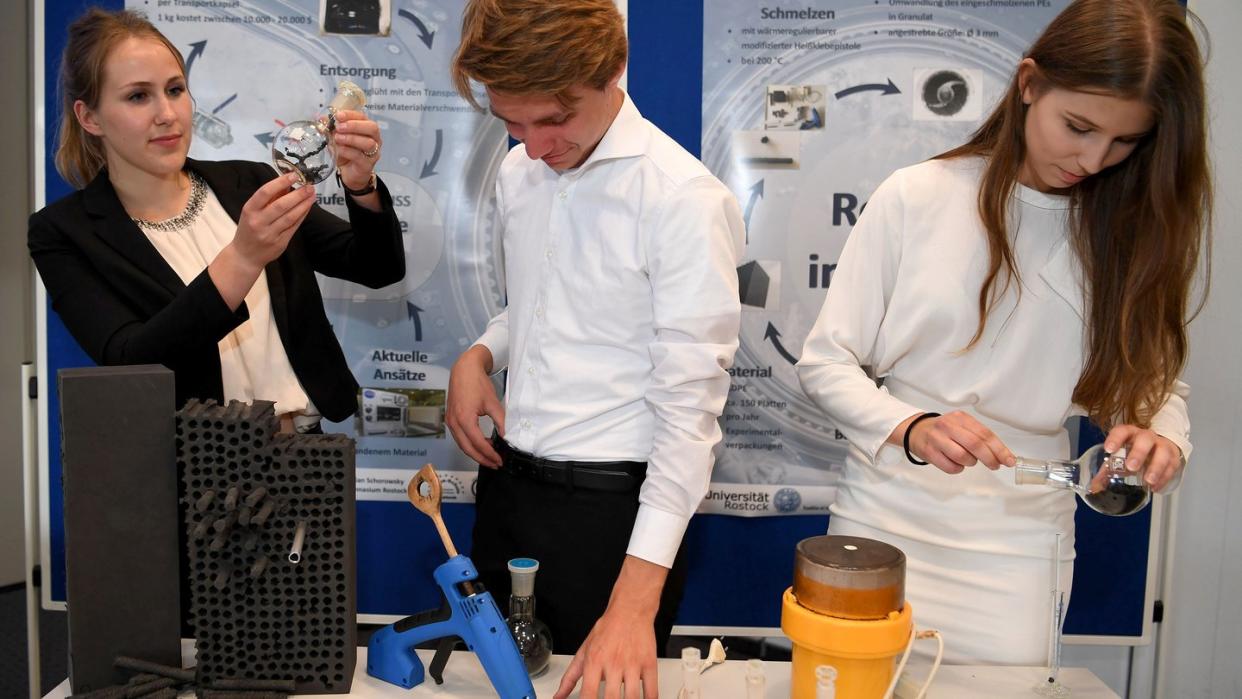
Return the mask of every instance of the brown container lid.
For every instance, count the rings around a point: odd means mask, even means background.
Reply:
[[[799,604],[819,613],[847,619],[883,619],[891,612],[900,611],[904,604],[905,556],[899,549],[886,543],[866,538],[832,535],[823,535],[802,540],[796,547],[793,592]]]

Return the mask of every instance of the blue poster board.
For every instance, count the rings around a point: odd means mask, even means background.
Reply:
[[[693,519],[685,539],[689,554],[689,580],[677,624],[692,629],[774,629],[779,627],[780,596],[792,580],[793,548],[800,539],[827,531],[825,515],[751,518],[701,514]],[[1151,604],[1147,597],[1153,509],[1127,519],[1109,519],[1080,507],[1073,597],[1065,627],[1067,634],[1107,638],[1116,643],[1142,641]],[[703,11],[702,3],[628,0],[631,47],[628,90],[643,114],[693,153],[699,154],[701,130]],[[359,501],[357,506],[358,606],[361,615],[404,615],[438,605],[439,597],[430,572],[445,558],[442,547],[428,519],[404,502]],[[58,369],[92,364],[49,307],[45,335],[39,339],[41,353],[46,353],[46,372],[41,378],[47,418],[48,506],[50,529],[45,540],[45,586],[52,600],[65,600],[59,424],[55,376]],[[52,162],[58,109],[56,79],[66,24],[89,4],[120,8],[121,1],[45,0],[44,5],[44,84],[46,198],[50,202],[72,191],[57,175]],[[468,553],[474,505],[446,504],[443,512],[449,530],[464,553]]]

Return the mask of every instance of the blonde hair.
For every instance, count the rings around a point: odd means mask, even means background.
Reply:
[[[459,93],[476,108],[481,107],[470,89],[472,80],[498,92],[515,95],[553,95],[565,106],[574,101],[568,90],[580,86],[602,89],[625,68],[628,52],[624,21],[612,0],[470,0],[464,12],[460,43],[452,63],[453,81]]]
[[[180,52],[143,14],[131,10],[113,11],[91,8],[69,26],[67,42],[62,56],[59,74],[59,88],[61,95],[61,119],[55,161],[56,169],[65,180],[79,189],[85,187],[106,166],[106,154],[100,138],[86,132],[78,121],[73,106],[79,99],[91,109],[97,108],[104,77],[104,65],[111,51],[124,40],[133,37],[155,39],[164,44],[176,59],[184,77],[186,65]]]

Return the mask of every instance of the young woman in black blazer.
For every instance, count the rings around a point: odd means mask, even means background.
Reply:
[[[291,189],[296,176],[278,175],[267,165],[242,161],[208,162],[188,159],[193,113],[182,54],[139,13],[91,10],[71,25],[61,70],[63,113],[56,162],[59,173],[80,189],[32,215],[27,243],[55,310],[92,360],[103,365],[161,363],[176,372],[178,406],[190,398],[275,400],[286,429],[315,430],[319,414],[337,422],[355,412],[358,387],[324,313],[315,271],[376,288],[402,280],[405,270],[401,232],[387,188],[373,175],[382,142],[377,124],[358,111],[339,111],[335,138],[338,170],[347,195],[348,222],[317,207],[312,186]]]

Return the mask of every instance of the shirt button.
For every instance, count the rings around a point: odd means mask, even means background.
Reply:
[[[533,376],[536,372],[535,368],[533,367],[529,367],[527,371],[528,371],[528,374]]]
[[[551,260],[553,256],[553,252],[550,248],[545,251],[545,258],[549,260]]]
[[[531,424],[530,420],[522,420],[521,424],[522,428],[527,429],[531,428]]]
[[[542,319],[544,315],[544,312],[542,308],[537,308],[535,312],[536,317]]]
[[[563,200],[564,199],[568,197],[567,191],[561,190],[563,191],[558,192],[558,197]]]

